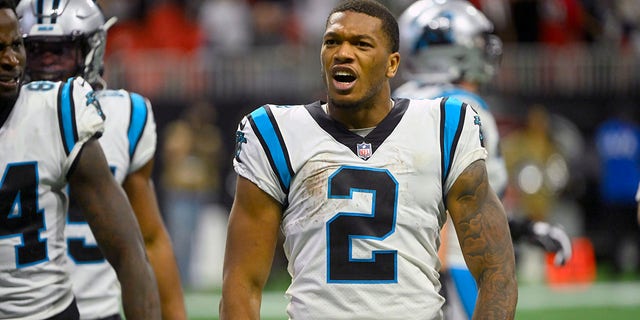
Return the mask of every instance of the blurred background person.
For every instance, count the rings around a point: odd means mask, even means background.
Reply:
[[[152,179],[156,146],[156,127],[153,111],[149,100],[135,93],[122,90],[109,90],[106,83],[101,76],[104,68],[103,59],[107,31],[116,19],[106,21],[99,7],[91,1],[81,0],[63,0],[46,5],[35,0],[23,0],[17,9],[24,36],[28,60],[26,71],[29,80],[64,81],[70,77],[81,76],[99,92],[95,96],[107,117],[105,124],[105,132],[99,140],[114,175],[125,191],[136,216],[145,241],[146,250],[157,281],[161,299],[164,319],[186,319],[184,301],[177,267],[172,246],[159,209]],[[96,319],[108,316],[119,317],[121,290],[114,271],[104,258],[84,217],[74,201],[75,190],[70,188],[71,203],[65,231],[68,247],[68,254],[71,258],[70,270],[74,291],[82,319]]]
[[[163,205],[168,228],[175,250],[182,281],[187,288],[192,287],[194,282],[191,272],[192,268],[191,263],[194,245],[195,235],[200,218],[207,206],[217,202],[221,186],[219,174],[219,170],[221,139],[219,130],[215,125],[215,110],[211,104],[203,100],[197,100],[185,109],[181,117],[169,123],[164,131],[162,151],[163,167],[161,179],[163,191]]]
[[[503,151],[514,192],[518,204],[514,211],[519,215],[535,221],[545,221],[551,209],[555,204],[556,197],[561,186],[551,170],[556,164],[566,168],[566,163],[551,135],[549,113],[543,105],[536,104],[531,106],[526,114],[524,126],[513,131],[503,138]]]
[[[598,158],[599,168],[600,221],[604,221],[604,227],[599,230],[605,234],[608,243],[604,252],[608,253],[606,259],[611,263],[614,273],[619,276],[626,272],[638,272],[640,264],[639,253],[640,230],[635,218],[636,206],[635,197],[640,177],[640,127],[637,122],[637,106],[625,101],[615,103],[612,107],[613,111],[610,117],[601,122],[596,131],[594,138]]]
[[[544,105],[534,102],[518,119],[518,125],[502,138],[503,153],[510,179],[505,193],[504,202],[514,217],[537,222],[562,223],[571,238],[584,237],[583,214],[574,198],[576,194],[575,185],[582,182],[579,173],[580,167],[575,165],[576,157],[583,157],[582,150],[583,144],[582,137],[574,131],[573,124],[558,116],[550,113]],[[548,266],[545,261],[544,253],[526,244],[517,246],[519,261],[519,279],[524,283],[540,283],[548,280]]]
[[[471,105],[480,116],[484,146],[489,154],[486,161],[490,184],[499,196],[503,194],[507,184],[507,170],[500,148],[498,127],[487,103],[480,95],[481,87],[492,79],[497,70],[502,52],[502,42],[493,32],[493,24],[467,1],[461,0],[436,1],[432,0],[421,0],[408,7],[399,18],[404,69],[404,76],[409,80],[395,90],[394,96],[423,99],[447,96],[454,97]],[[442,281],[446,290],[446,315],[452,319],[471,319],[476,302],[477,292],[476,283],[468,269],[455,232],[449,217],[441,234],[440,254],[442,266]],[[571,256],[571,243],[569,237],[560,227],[550,225],[545,222],[510,217],[510,226],[513,239],[528,239],[545,249],[556,254],[556,265],[563,265]]]
[[[252,6],[253,45],[258,47],[274,45],[291,44],[296,44],[300,39],[300,23],[293,11],[292,0],[254,0]]]
[[[247,23],[251,18],[252,11],[246,0],[204,0],[201,6],[198,15],[198,22],[205,34],[206,43],[208,47],[224,55],[229,54],[245,53],[251,46],[253,39],[253,34],[251,25]]]

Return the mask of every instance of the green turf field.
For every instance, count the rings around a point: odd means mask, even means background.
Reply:
[[[520,286],[518,308],[516,319],[523,320],[570,320],[574,319],[579,320],[633,320],[640,319],[640,282],[635,281],[629,282],[600,282],[585,286],[568,286],[557,288],[551,288],[545,285],[528,285]],[[201,293],[191,292],[186,296],[189,319],[198,320],[212,320],[217,319],[218,302],[220,297],[218,292]],[[286,302],[282,292],[269,291],[265,293],[263,300],[262,319],[267,320],[286,319],[284,310]]]

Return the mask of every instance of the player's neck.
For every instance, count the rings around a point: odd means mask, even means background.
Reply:
[[[364,103],[357,106],[338,106],[329,102],[325,110],[330,117],[344,125],[348,129],[358,129],[374,127],[378,125],[387,115],[394,106],[394,102],[389,96],[383,102],[371,103]]]

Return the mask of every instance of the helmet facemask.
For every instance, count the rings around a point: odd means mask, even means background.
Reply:
[[[83,63],[84,67],[82,74],[84,78],[88,80],[92,85],[101,87],[102,88],[106,88],[106,83],[102,77],[104,69],[104,56],[106,47],[107,29],[117,20],[113,17],[102,27],[86,38],[87,51],[84,55],[85,59]]]
[[[81,37],[67,36],[35,36],[31,37],[26,37],[24,41],[27,53],[27,64],[25,72],[29,80],[64,81],[70,77],[78,75],[82,75],[85,68],[84,59],[86,48]]]

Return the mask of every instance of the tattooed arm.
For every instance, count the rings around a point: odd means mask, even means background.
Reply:
[[[478,285],[478,296],[475,310],[473,315],[473,319],[514,319],[518,293],[515,272],[515,258],[505,211],[496,194],[489,184],[484,160],[478,160],[466,168],[456,181],[447,195],[446,204],[455,227],[466,262]]]

